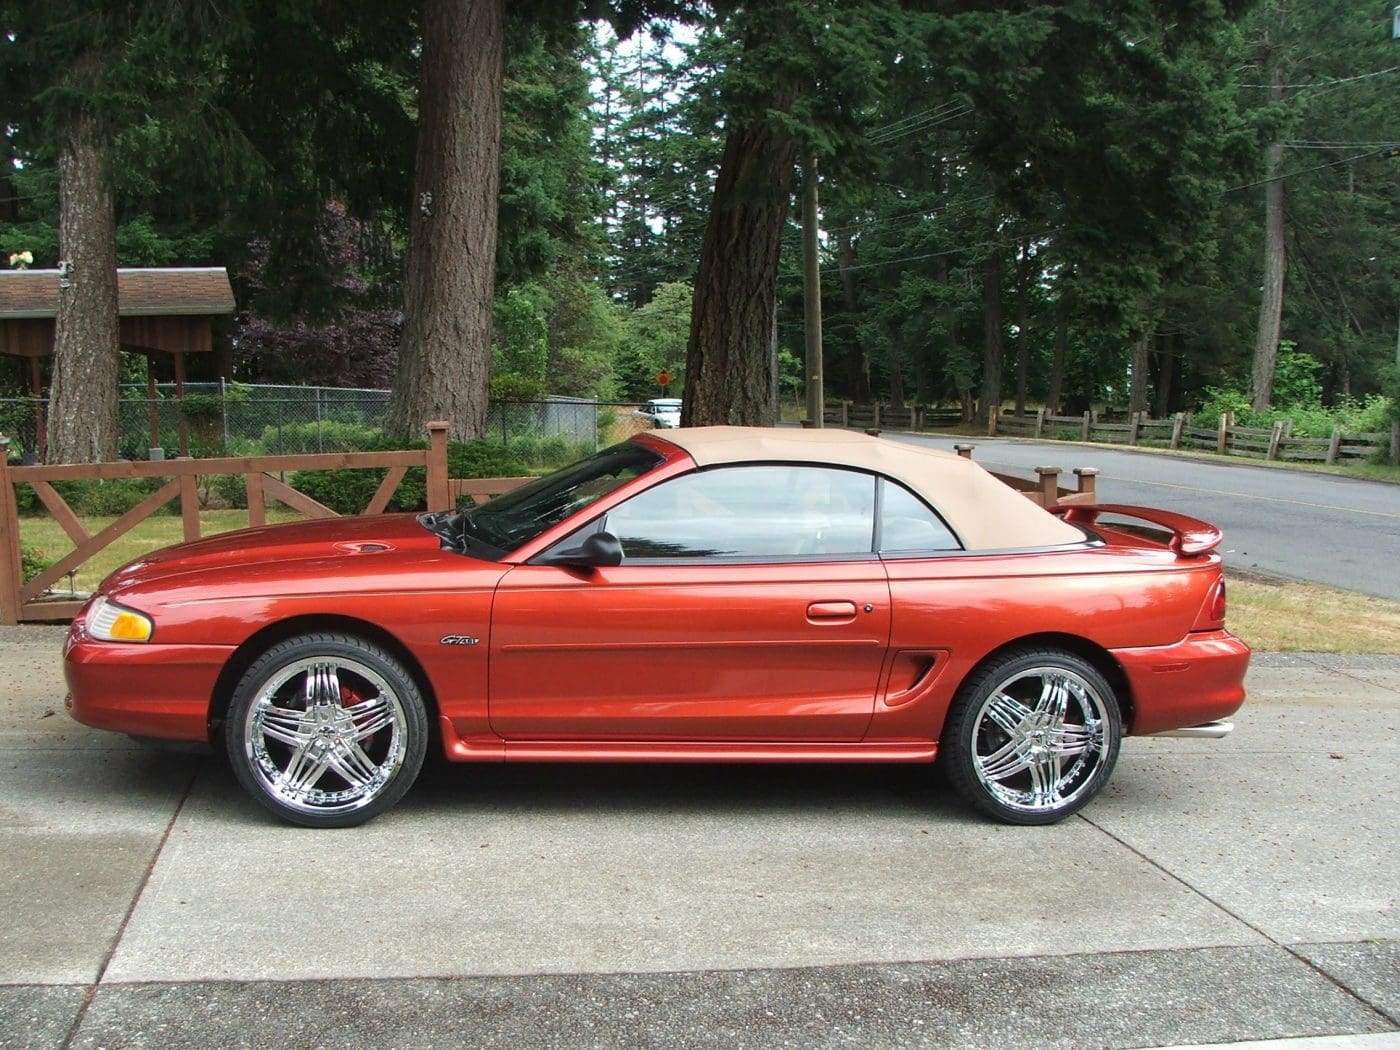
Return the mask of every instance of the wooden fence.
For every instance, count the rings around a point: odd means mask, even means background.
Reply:
[[[1293,437],[1290,420],[1280,420],[1270,428],[1237,427],[1224,415],[1215,428],[1197,428],[1183,412],[1165,419],[1150,419],[1145,412],[1131,415],[1124,421],[1109,421],[1090,411],[1080,416],[1054,416],[1041,409],[1032,414],[1019,415],[998,411],[989,418],[988,436],[999,435],[1110,442],[1134,445],[1144,444],[1174,449],[1211,449],[1217,453],[1283,461],[1312,461],[1333,464],[1369,459],[1389,445],[1391,464],[1400,465],[1400,421],[1395,421],[1389,434],[1383,432],[1345,433],[1337,427],[1328,438]]]
[[[893,429],[898,430],[919,430],[955,426],[962,422],[961,409],[947,409],[921,405],[905,405],[897,406],[881,403],[862,403],[843,400],[825,402],[823,420],[826,425],[867,430]]]
[[[0,524],[3,528],[3,546],[0,550],[0,624],[70,619],[82,605],[82,598],[46,598],[49,588],[170,502],[178,499],[185,541],[200,538],[198,477],[214,475],[242,475],[246,486],[249,526],[264,525],[269,498],[314,518],[339,516],[334,511],[272,475],[294,471],[385,468],[386,474],[362,514],[383,513],[410,467],[426,470],[428,509],[452,507],[462,495],[481,500],[511,489],[529,478],[451,479],[448,475],[446,422],[429,423],[429,448],[421,450],[188,459],[37,466],[10,466],[0,447]],[[75,480],[109,480],[153,477],[167,479],[162,487],[97,533],[91,534],[52,483]],[[16,486],[27,484],[74,544],[73,550],[26,583],[23,579]]]

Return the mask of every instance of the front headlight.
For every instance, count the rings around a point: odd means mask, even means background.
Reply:
[[[87,614],[87,630],[90,636],[100,640],[116,642],[148,642],[153,634],[153,621],[144,614],[110,601],[104,596],[100,596],[92,605]]]

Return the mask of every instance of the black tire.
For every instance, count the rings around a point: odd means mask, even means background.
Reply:
[[[1123,733],[1120,705],[1108,681],[1090,662],[1065,650],[1036,647],[1011,650],[976,671],[961,687],[948,715],[940,745],[940,762],[955,790],[974,807],[1003,822],[1022,825],[1050,825],[1080,810],[1103,789],[1116,763]]]
[[[292,823],[317,828],[350,827],[364,822],[393,806],[408,791],[423,765],[428,735],[426,707],[414,678],[395,657],[365,639],[338,633],[315,633],[294,637],[269,648],[246,670],[233,695],[223,733],[230,762],[243,788],[268,811]]]

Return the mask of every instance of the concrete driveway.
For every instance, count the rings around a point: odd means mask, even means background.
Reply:
[[[924,768],[491,767],[432,765],[403,805],[363,829],[316,833],[275,824],[241,795],[224,765],[212,758],[155,752],[75,724],[63,713],[58,628],[0,629],[0,1046],[806,1046],[810,1045],[1151,1046],[1340,1035],[1360,1037],[1317,1045],[1400,1046],[1400,776],[1400,657],[1259,656],[1235,735],[1223,741],[1128,740],[1110,790],[1081,816],[1049,829],[989,825],[957,805]]]

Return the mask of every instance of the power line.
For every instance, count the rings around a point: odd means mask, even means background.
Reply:
[[[1368,142],[1336,142],[1314,141],[1287,141],[1282,144],[1290,149],[1305,149],[1322,150],[1388,148],[1392,147],[1395,143],[1378,141]]]
[[[924,260],[962,253],[988,247],[1002,247],[1021,243],[1024,239],[1039,240],[1051,234],[1063,231],[1064,227],[1057,227],[1035,233],[1008,238],[1001,238],[973,243],[934,252],[843,267],[835,267],[842,272],[848,272]],[[779,278],[802,277],[801,271],[779,272]]]
[[[959,118],[973,112],[972,106],[960,105],[901,129],[896,132],[869,136],[868,141],[874,145],[886,144],[915,133],[926,131]]]
[[[1365,80],[1395,72],[1400,69],[1399,65],[1380,70],[1355,76],[1311,83],[1299,84],[1287,84],[1277,85],[1281,89],[1304,90],[1335,86]],[[1276,85],[1258,83],[1241,84],[1240,87],[1258,89],[1270,89]]]
[[[920,120],[927,116],[960,104],[957,99],[950,99],[931,108],[917,112],[911,115],[872,129],[869,134],[872,139],[885,133],[898,130],[903,126]]]
[[[975,197],[931,208],[920,208],[882,218],[866,220],[841,226],[823,228],[823,232],[828,234],[850,230],[871,229],[917,215],[927,218],[935,218],[946,213],[964,210],[974,204],[992,198],[993,194],[988,193]]]
[[[1227,193],[1256,187],[1285,180],[1296,176],[1343,165],[1357,161],[1390,153],[1396,147],[1391,144],[1379,149],[1307,168],[1286,173],[1229,188],[1221,192]]]

